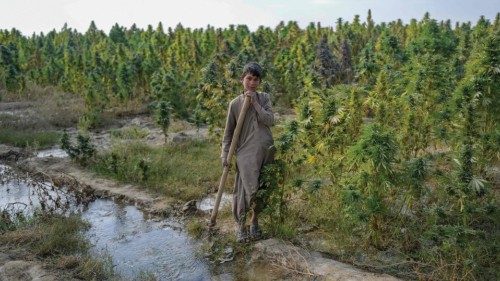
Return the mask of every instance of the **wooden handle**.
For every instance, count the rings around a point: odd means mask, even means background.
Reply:
[[[229,151],[226,158],[226,163],[228,163],[228,166],[224,166],[223,172],[220,181],[219,185],[216,199],[214,207],[212,211],[211,217],[209,225],[210,227],[214,227],[216,224],[216,219],[223,191],[224,186],[229,172],[229,165],[236,148],[246,113],[250,105],[250,97],[245,95],[245,99],[237,121],[236,127],[234,131]]]

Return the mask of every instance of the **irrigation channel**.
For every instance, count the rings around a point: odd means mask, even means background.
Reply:
[[[0,210],[7,210],[11,212],[21,212],[28,216],[38,209],[51,209],[65,214],[74,213],[80,213],[82,217],[92,225],[84,234],[92,243],[92,254],[98,256],[107,255],[111,257],[115,271],[118,275],[126,280],[130,280],[145,272],[152,274],[159,280],[236,280],[242,278],[241,274],[248,274],[258,279],[258,274],[267,275],[267,270],[256,265],[234,261],[229,262],[211,261],[200,252],[201,241],[189,237],[183,226],[182,222],[174,218],[160,219],[151,217],[133,205],[120,202],[111,198],[94,198],[87,201],[65,187],[56,187],[48,181],[35,180],[32,176],[24,174],[7,165],[0,164]],[[58,149],[38,152],[37,157],[66,157],[65,152]],[[197,208],[204,209],[209,209],[214,199],[209,197],[199,203]],[[227,251],[228,261],[232,260],[233,250],[228,247]]]

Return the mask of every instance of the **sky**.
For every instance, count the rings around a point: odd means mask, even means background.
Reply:
[[[357,13],[364,22],[368,9],[372,9],[372,15],[375,22],[389,22],[400,18],[407,24],[412,18],[421,19],[426,11],[430,12],[432,18],[439,20],[451,19],[453,23],[470,21],[475,24],[481,15],[492,21],[500,10],[500,0],[305,0],[157,0],[0,0],[0,29],[16,28],[26,35],[30,35],[34,32],[47,32],[53,29],[60,30],[66,22],[69,27],[85,32],[93,19],[98,28],[107,32],[116,23],[129,28],[134,23],[140,28],[146,28],[149,23],[154,27],[161,21],[165,29],[181,23],[185,27],[198,28],[207,26],[226,27],[230,24],[245,24],[253,31],[260,25],[274,27],[281,21],[296,20],[302,28],[311,22],[320,22],[322,26],[334,26],[336,21],[340,17],[350,22]]]

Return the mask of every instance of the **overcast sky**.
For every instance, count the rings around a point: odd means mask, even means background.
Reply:
[[[135,22],[138,27],[146,28],[149,23],[155,27],[161,21],[165,28],[176,25],[180,22],[184,27],[205,27],[209,24],[216,27],[225,27],[231,24],[247,24],[253,31],[260,25],[274,27],[281,21],[297,20],[301,26],[305,26],[310,22],[321,22],[322,26],[333,25],[338,17],[351,21],[355,14],[360,14],[362,21],[366,19],[367,10],[371,9],[375,22],[388,22],[399,18],[407,23],[412,18],[421,19],[426,11],[430,12],[431,17],[439,20],[446,19],[463,22],[468,21],[475,23],[482,14],[492,21],[500,10],[500,0],[306,0],[180,0],[176,1],[164,0],[0,0],[0,29],[9,29],[13,27],[28,35],[34,32],[46,32],[53,29],[60,30],[65,23],[79,31],[86,31],[92,19],[96,22],[97,27],[107,32],[114,23],[129,27]]]

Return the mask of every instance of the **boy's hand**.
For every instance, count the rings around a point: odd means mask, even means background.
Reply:
[[[262,108],[263,107],[259,104],[258,104],[256,96],[258,94],[255,92],[246,91],[245,94],[245,96],[249,96],[250,98],[250,102],[253,106],[256,109],[254,110],[260,111]]]
[[[250,102],[252,102],[256,100],[256,92],[246,91],[245,94],[245,96],[249,96],[250,98]]]
[[[229,165],[226,158],[224,157],[222,158],[221,159],[222,163],[222,167],[225,168],[226,166],[230,166]]]

